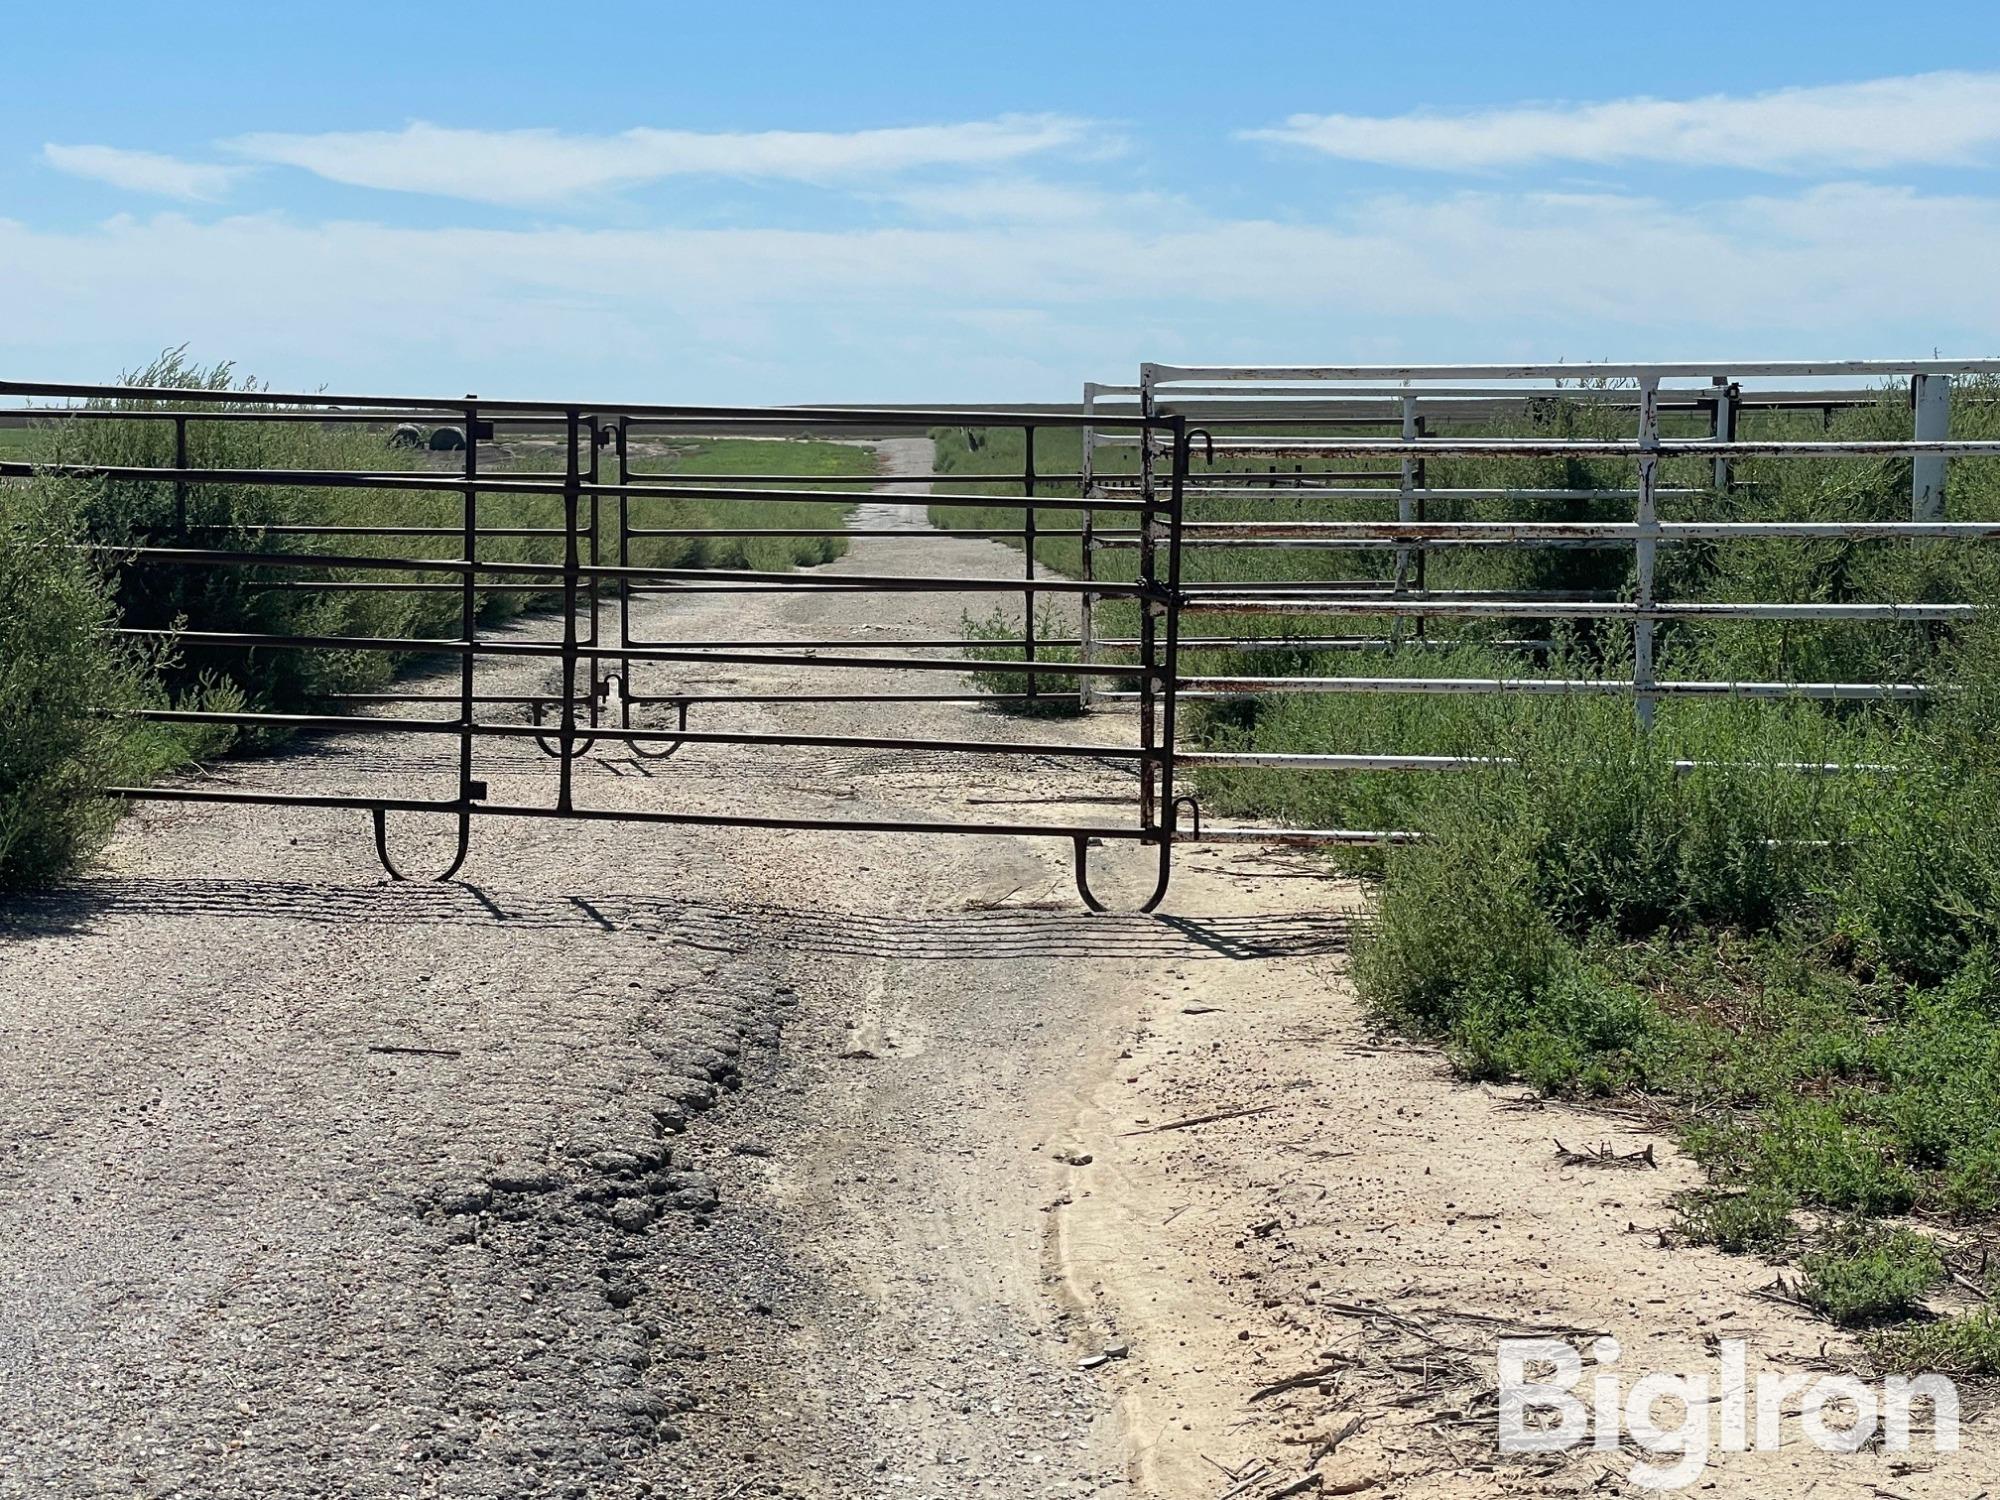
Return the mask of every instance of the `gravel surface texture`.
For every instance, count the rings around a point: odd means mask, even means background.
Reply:
[[[1073,904],[1063,841],[913,838],[495,819],[476,823],[471,858],[453,883],[384,881],[360,813],[149,803],[89,878],[0,915],[0,1494],[231,1496],[846,1493],[992,1482],[1004,1493],[1073,1493],[1121,1470],[1062,1320],[1037,1314],[1045,1208],[1064,1168],[1032,1152],[1070,1074],[1105,1048],[1090,1019],[1090,990],[1199,945],[1152,921],[1087,919]],[[650,762],[606,741],[578,767],[583,805],[1032,820],[1128,815],[1129,778],[1094,761],[702,745]],[[638,618],[646,633],[714,638],[949,635],[976,598],[763,593],[648,600]],[[342,735],[210,769],[215,784],[349,794],[432,794],[453,785],[452,742]],[[699,709],[695,725],[1035,740],[1051,729],[957,705],[778,705]],[[1018,554],[930,531],[908,486],[856,513],[911,535],[859,542],[830,571],[1015,573]],[[494,800],[547,800],[555,763],[514,741],[480,746]],[[793,692],[820,682],[801,668],[709,665],[674,682]],[[448,831],[399,815],[391,833],[405,868],[442,867]],[[551,681],[548,665],[484,666],[481,689]],[[927,470],[928,440],[881,444],[887,473]],[[957,678],[881,671],[870,681],[932,690]],[[1052,732],[1118,739],[1131,725],[1112,719]],[[508,633],[548,639],[547,618]]]

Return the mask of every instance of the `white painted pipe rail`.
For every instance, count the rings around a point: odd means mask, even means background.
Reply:
[[[1422,772],[1512,768],[1519,763],[1516,757],[1406,754],[1358,754],[1189,751],[1178,754],[1179,764],[1222,769],[1266,769],[1309,772]],[[1890,774],[1900,769],[1889,764],[1791,761],[1762,764],[1675,759],[1668,764],[1679,774],[1705,769],[1763,770],[1830,775],[1852,773]]]
[[[1291,613],[1358,616],[1395,614],[1427,617],[1617,619],[1647,620],[1896,621],[1936,622],[1971,618],[1988,607],[1961,603],[1639,603],[1634,601],[1510,600],[1436,600],[1412,593],[1385,592],[1371,595],[1330,598],[1322,594],[1239,596],[1231,594],[1202,594],[1195,588],[1185,592],[1183,610],[1193,612]]]
[[[1425,457],[1509,457],[1536,458],[1592,457],[1637,459],[1644,450],[1635,440],[1613,439],[1437,438],[1409,439],[1370,437],[1215,439],[1216,454],[1322,453],[1358,457],[1401,458],[1415,451]],[[2000,456],[2000,440],[1719,441],[1712,439],[1663,439],[1654,451],[1661,457],[1912,458],[1980,458]]]
[[[1141,386],[1155,391],[1161,384],[1194,381],[1332,382],[1336,381],[1423,382],[1547,381],[1579,383],[1586,380],[1709,379],[1721,372],[1738,379],[1789,377],[1889,377],[1918,375],[2000,374],[2000,360],[1933,360],[1729,361],[1642,363],[1259,366],[1185,366],[1148,362],[1141,365]]]
[[[1531,695],[1597,694],[1624,695],[1639,690],[1633,679],[1353,677],[1269,677],[1191,676],[1177,679],[1184,696],[1214,697],[1288,693],[1469,694],[1517,693]],[[1796,698],[1826,700],[1918,700],[1932,696],[1938,689],[1926,684],[1893,683],[1668,681],[1648,683],[1646,691],[1663,695],[1697,697]],[[1106,698],[1137,697],[1136,692],[1103,693]]]

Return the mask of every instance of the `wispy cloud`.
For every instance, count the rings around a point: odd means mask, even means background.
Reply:
[[[1242,132],[1243,138],[1306,148],[1332,156],[1399,167],[1457,172],[1490,170],[1546,162],[1604,164],[1643,162],[1788,173],[1845,172],[1928,165],[1967,165],[1987,160],[2000,142],[2000,73],[1946,71],[1848,84],[1789,88],[1745,96],[1717,95],[1682,101],[1637,97],[1594,103],[1550,103],[1458,114],[1423,111],[1394,116],[1294,114],[1282,126]]]
[[[1159,223],[1184,215],[1185,201],[1164,194],[1110,190],[1100,187],[1046,181],[1030,177],[998,176],[899,184],[870,195],[903,208],[920,220],[941,222],[1074,224],[1123,217],[1130,223],[1141,214]]]
[[[66,376],[109,375],[142,351],[191,339],[272,379],[350,389],[476,389],[525,396],[604,390],[606,368],[623,390],[685,400],[977,399],[1069,393],[1081,377],[1118,378],[1142,358],[1316,361],[1348,353],[1383,359],[1729,356],[1979,354],[2000,346],[2000,287],[1987,272],[2000,200],[1853,183],[1681,205],[1633,195],[1399,194],[1359,199],[1318,225],[1178,214],[1083,221],[853,229],[431,229],[260,216],[123,218],[89,230],[47,231],[0,220],[0,283],[17,290],[8,338],[18,363]],[[1925,276],[1907,275],[1911,243],[1931,251]]]
[[[127,190],[191,201],[212,201],[223,197],[245,167],[193,162],[167,155],[94,144],[68,145],[49,143],[43,147],[43,161],[56,169]]]
[[[1059,149],[1102,149],[1105,132],[1091,121],[1056,115],[1015,115],[988,120],[842,132],[771,131],[722,133],[639,128],[612,135],[568,134],[546,129],[495,130],[457,129],[418,121],[399,131],[245,135],[223,144],[250,160],[296,167],[341,184],[452,197],[508,206],[545,205],[680,175],[702,174],[819,184],[876,179],[927,167],[991,167]]]

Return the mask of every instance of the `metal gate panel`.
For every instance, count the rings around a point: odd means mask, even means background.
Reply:
[[[1229,582],[1188,581],[1177,592],[1183,649],[1225,660],[1275,643],[1229,623],[1277,617],[1298,627],[1279,643],[1311,653],[1367,654],[1439,643],[1426,628],[1465,620],[1603,621],[1630,627],[1630,675],[1571,679],[1531,671],[1480,678],[1369,674],[1256,676],[1214,667],[1176,678],[1181,700],[1210,701],[1269,694],[1585,694],[1627,698],[1644,726],[1666,698],[1912,702],[1934,696],[1944,684],[1903,681],[1723,681],[1668,677],[1656,670],[1656,635],[1663,624],[1732,620],[1962,623],[1992,601],[1691,601],[1660,598],[1656,568],[1661,548],[1753,538],[1836,539],[1861,543],[2000,541],[2000,522],[1946,519],[1943,475],[1949,461],[2000,456],[2000,442],[1949,439],[1951,399],[1992,401],[2000,362],[1932,360],[1559,365],[1235,366],[1142,365],[1137,384],[1084,387],[1086,503],[1099,506],[1139,491],[1144,481],[1109,460],[1156,441],[1119,424],[1130,418],[1178,417],[1192,432],[1183,501],[1306,502],[1323,513],[1352,502],[1369,515],[1183,520],[1182,545],[1191,559],[1236,550],[1262,556],[1341,550],[1387,557],[1381,579],[1263,577]],[[1661,503],[1696,513],[1734,485],[1733,466],[1749,457],[1791,460],[1902,459],[1912,464],[1910,520],[1662,520]],[[1438,553],[1458,548],[1627,550],[1634,560],[1629,598],[1459,591],[1430,586],[1428,562]],[[1296,752],[1175,750],[1176,765],[1312,773],[1464,771],[1497,764],[1492,756],[1354,752],[1331,746]],[[1835,411],[1879,403],[1884,380],[1909,381],[1912,418],[1908,439],[1745,440],[1738,431],[1743,412],[1811,411],[1829,428]],[[1631,465],[1631,481],[1614,488],[1446,487],[1432,483],[1427,464],[1465,458],[1597,459]],[[1464,435],[1464,425],[1524,424],[1562,402],[1618,414],[1631,434],[1614,438]],[[1409,830],[1209,828],[1181,839],[1337,844],[1408,840]],[[1536,502],[1597,500],[1630,510],[1629,521],[1534,520]],[[1132,546],[1128,530],[1087,522],[1085,577],[1097,575],[1100,555]],[[1434,503],[1488,500],[1519,508],[1507,519],[1431,520]],[[1088,661],[1122,661],[1132,646],[1087,617],[1082,633]],[[1707,485],[1664,486],[1661,463],[1700,458]],[[1093,677],[1097,702],[1128,700],[1123,684]],[[1706,433],[1662,437],[1663,412]],[[1491,642],[1533,652],[1545,638]],[[1216,462],[1256,462],[1249,472],[1223,473]]]
[[[1076,504],[1039,495],[1038,484],[1079,478],[1035,472],[1035,430],[1083,426],[1080,413],[838,408],[751,408],[422,399],[0,382],[0,397],[26,398],[35,422],[127,421],[170,425],[175,461],[169,466],[0,462],[0,480],[52,476],[103,484],[172,486],[173,519],[126,544],[82,543],[126,570],[224,570],[247,578],[276,572],[278,589],[429,591],[457,601],[457,628],[448,635],[417,637],[288,634],[206,628],[203,621],[117,628],[128,639],[211,651],[382,652],[401,658],[456,658],[457,690],[351,693],[289,713],[173,707],[130,710],[138,719],[254,730],[440,738],[456,744],[456,792],[448,797],[361,797],[187,786],[112,786],[104,792],[123,799],[335,808],[368,813],[383,868],[403,879],[389,849],[389,813],[438,813],[455,819],[456,847],[442,880],[465,862],[476,817],[563,818],[671,825],[1063,838],[1072,844],[1078,893],[1095,910],[1087,857],[1093,841],[1135,842],[1158,850],[1151,910],[1166,892],[1175,837],[1174,741],[1180,492],[1186,457],[1185,424],[1176,418],[1133,417],[1108,424],[1144,440],[1146,482],[1131,495],[1099,506],[1137,528],[1140,563],[1133,581],[1103,585],[1036,574],[1034,548],[1041,508]],[[635,464],[638,430],[831,435],[923,432],[941,425],[1019,429],[1028,462],[1013,494],[930,493],[927,505],[1018,505],[1024,524],[981,534],[1022,543],[1021,577],[827,574],[654,566],[634,560],[634,542],[689,533],[645,524],[646,501],[715,498],[771,505],[852,501],[855,490],[782,476],[648,473]],[[1129,821],[1062,822],[857,818],[589,807],[579,800],[573,768],[602,741],[662,759],[690,744],[1080,758],[1129,764],[1136,773]],[[1062,674],[1123,686],[1136,708],[1132,741],[1121,745],[723,730],[700,726],[703,705],[756,699],[641,684],[635,675],[706,662],[796,665],[827,681],[784,701],[883,704],[1047,697],[1048,664],[1037,660],[1035,600],[1048,593],[1131,601],[1143,622],[1132,662],[1063,664]],[[1025,611],[1022,660],[977,662],[979,673],[1016,678],[1019,691],[987,695],[962,682],[965,658],[883,653],[882,643],[855,641],[702,641],[649,639],[634,632],[633,601],[657,590],[887,595],[916,590],[1022,599]],[[313,422],[383,431],[400,423],[455,424],[465,437],[455,472],[224,469],[189,462],[192,423]],[[279,526],[255,547],[206,545],[187,499],[211,484],[456,495],[458,525]],[[532,740],[554,761],[554,784],[546,802],[495,802],[478,772],[481,743]],[[559,640],[499,640],[480,626],[480,599],[498,592],[533,594],[554,604]],[[481,469],[481,445],[502,433],[554,433],[562,458],[561,473]],[[485,694],[475,680],[480,662],[527,659],[553,662],[561,680],[554,694]],[[494,527],[481,518],[482,496],[533,496],[560,508],[559,525]],[[858,675],[885,669],[948,674],[937,693],[872,692]],[[555,561],[491,561],[481,543],[527,535],[561,552]],[[339,549],[389,541],[417,555],[383,555]],[[666,709],[672,728],[635,724],[634,710]],[[364,710],[372,706],[429,710],[417,718]],[[792,537],[826,533],[771,526],[756,533]],[[901,643],[900,651],[965,644],[956,640]],[[929,474],[902,482],[963,481],[969,476]]]

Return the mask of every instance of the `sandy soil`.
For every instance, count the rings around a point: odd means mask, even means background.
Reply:
[[[457,882],[392,885],[378,876],[361,815],[152,805],[129,821],[98,874],[0,918],[0,1494],[208,1496],[1271,1495],[1286,1491],[1471,1496],[1620,1488],[1630,1455],[1498,1461],[1488,1406],[1494,1337],[1512,1327],[1615,1333],[1632,1364],[1700,1372],[1710,1337],[1739,1335],[1788,1369],[1851,1361],[1851,1342],[1754,1294],[1768,1267],[1659,1245],[1669,1193],[1695,1179],[1663,1142],[1654,1169],[1566,1165],[1551,1143],[1641,1145],[1613,1122],[1452,1084],[1433,1055],[1372,1040],[1341,978],[1357,895],[1294,855],[1188,849],[1163,918],[1088,917],[1074,904],[1066,842],[488,820]],[[1101,760],[696,745],[656,762],[604,743],[577,771],[586,806],[1044,820],[1122,817],[1130,780]],[[695,638],[942,637],[983,604],[960,595],[689,595],[647,604],[647,633]],[[1719,1495],[1971,1496],[1996,1476],[1987,1417],[1932,1469],[1791,1448],[1732,1460],[1703,1476]],[[1118,743],[1130,724],[1035,725],[955,704],[715,707],[693,726]],[[223,784],[384,792],[449,787],[451,753],[343,736],[213,772]],[[1014,554],[927,530],[919,499],[884,497],[859,514],[910,536],[859,542],[831,571],[1012,575]],[[496,801],[548,797],[554,763],[518,744],[481,754]],[[707,664],[674,681],[785,693],[814,681],[798,667]],[[1144,889],[1148,857],[1114,848],[1098,856],[1099,889]],[[396,819],[398,856],[414,867],[443,850],[443,832]],[[882,444],[889,473],[927,469],[927,442]],[[951,675],[881,671],[877,682],[934,691]],[[511,665],[481,684],[543,680]]]

